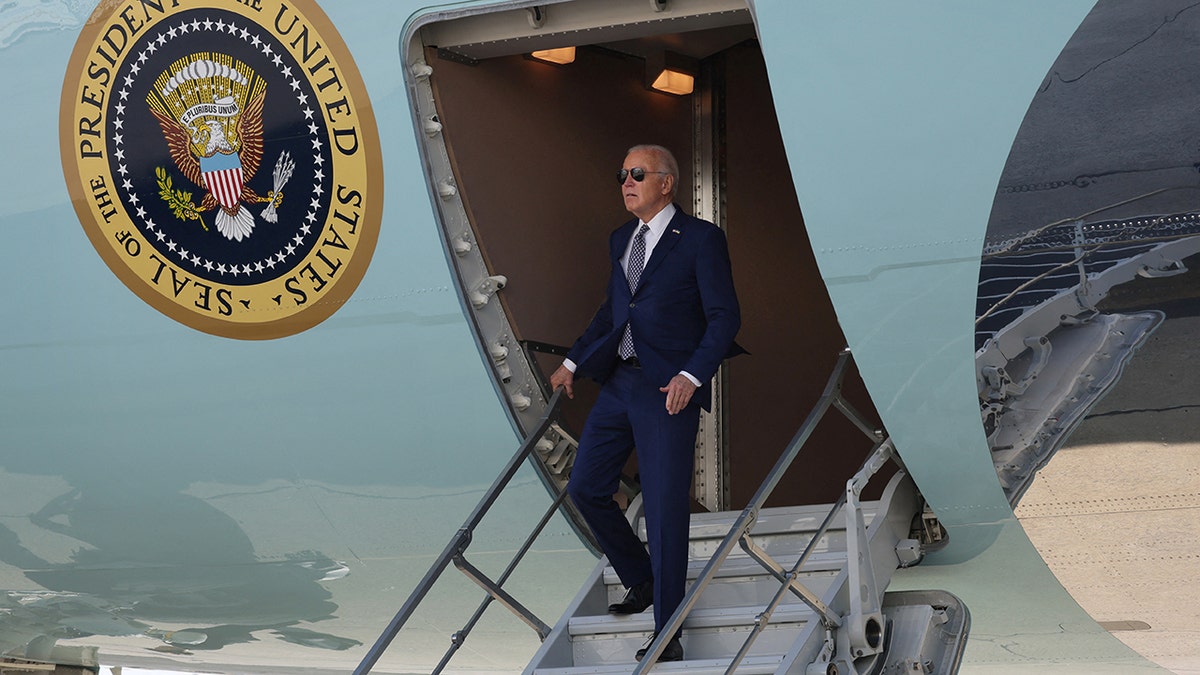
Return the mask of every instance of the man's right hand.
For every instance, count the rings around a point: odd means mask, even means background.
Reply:
[[[552,391],[557,390],[560,386],[564,388],[568,397],[573,399],[573,385],[574,373],[561,364],[558,369],[553,373],[550,379],[550,383]]]

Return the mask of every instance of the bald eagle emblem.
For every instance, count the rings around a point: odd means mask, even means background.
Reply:
[[[206,191],[198,206],[191,201],[191,193],[176,189],[169,174],[162,167],[156,171],[161,198],[169,204],[177,218],[198,221],[207,230],[201,214],[217,208],[214,220],[218,232],[228,239],[241,242],[253,233],[257,221],[247,205],[269,202],[261,217],[268,222],[277,222],[276,208],[282,203],[282,189],[294,166],[286,152],[279,156],[275,169],[273,190],[262,198],[248,185],[259,169],[263,156],[263,111],[266,89],[266,81],[244,64],[225,54],[202,52],[179,59],[160,74],[146,100],[163,133],[173,162],[186,178]]]

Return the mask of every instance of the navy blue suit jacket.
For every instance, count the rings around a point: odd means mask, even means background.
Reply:
[[[636,354],[647,376],[664,387],[679,371],[687,371],[703,383],[696,396],[707,411],[711,397],[711,380],[723,359],[744,352],[733,340],[740,326],[740,311],[732,279],[728,249],[724,233],[712,223],[687,215],[676,205],[676,212],[646,263],[636,292],[632,294],[620,261],[639,222],[635,218],[614,231],[610,237],[611,274],[605,299],[587,328],[566,356],[576,364],[576,376],[590,377],[603,382],[618,364],[618,348],[626,323],[630,325]]]

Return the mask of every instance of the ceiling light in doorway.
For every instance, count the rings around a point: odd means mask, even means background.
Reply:
[[[695,79],[699,69],[699,65],[696,60],[674,52],[665,51],[649,54],[646,58],[646,83],[647,87],[654,90],[676,95],[689,95],[693,93],[695,85]]]
[[[687,95],[692,93],[694,89],[694,78],[691,74],[664,68],[651,85],[653,89],[676,95]]]
[[[558,64],[567,64],[571,63],[575,60],[576,52],[576,47],[570,46],[561,48],[533,51],[530,55],[532,58],[546,62]]]

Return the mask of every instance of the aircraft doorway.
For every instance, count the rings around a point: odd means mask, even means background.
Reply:
[[[628,147],[651,142],[673,149],[681,168],[678,202],[682,208],[719,224],[726,230],[744,322],[737,340],[753,354],[731,360],[722,371],[715,413],[698,440],[696,491],[698,508],[731,511],[748,502],[820,395],[844,340],[811,252],[774,111],[767,71],[747,8],[739,2],[697,2],[711,8],[693,15],[655,16],[648,3],[606,1],[519,8],[429,22],[416,31],[409,55],[422,119],[417,121],[447,239],[447,250],[485,355],[494,365],[497,389],[519,421],[544,398],[540,382],[562,359],[552,354],[525,355],[517,346],[524,341],[570,346],[605,296],[608,233],[627,220],[615,175]],[[834,414],[823,422],[768,504],[786,505],[833,502],[872,446],[851,423]],[[685,64],[697,78],[692,95],[670,95],[649,88],[653,67],[670,60]],[[599,388],[582,384],[566,411],[566,425],[578,431]],[[574,45],[574,61],[556,66],[529,58],[531,50]],[[855,373],[846,385],[854,405],[871,418],[877,417]],[[627,6],[627,23],[610,16],[589,28],[590,13]]]

